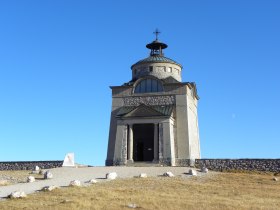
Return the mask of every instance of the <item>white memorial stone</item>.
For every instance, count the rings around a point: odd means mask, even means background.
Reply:
[[[31,176],[28,176],[27,178],[27,182],[30,183],[35,182],[35,177]]]
[[[164,176],[169,177],[174,177],[174,174],[171,172],[166,172],[162,175]]]
[[[147,178],[147,174],[146,173],[142,173],[138,176],[141,178]]]
[[[26,197],[26,194],[22,191],[14,191],[16,192],[12,192],[8,197],[13,199],[14,198],[22,198]]]
[[[197,174],[196,170],[192,169],[189,169],[189,174],[193,176],[197,176]]]
[[[44,191],[52,191],[58,188],[57,186],[53,185],[49,186],[46,186],[41,189]]]
[[[39,166],[35,166],[35,171],[40,171],[40,167]]]
[[[108,179],[113,180],[117,178],[117,173],[115,172],[110,172],[112,173],[107,173],[106,175],[106,179]]]
[[[127,207],[130,208],[137,208],[137,204],[131,203],[130,205],[129,203]]]
[[[74,167],[75,166],[74,157],[74,153],[70,153],[66,154],[66,155],[64,159],[63,164],[62,166],[65,167]]]
[[[52,179],[53,178],[53,174],[49,171],[46,171],[44,174],[44,179]]]
[[[87,182],[91,184],[97,183],[97,180],[93,179],[92,179]]]
[[[81,182],[78,180],[74,180],[70,182],[69,186],[81,186]]]

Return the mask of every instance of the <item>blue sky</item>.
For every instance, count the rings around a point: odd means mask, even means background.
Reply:
[[[183,65],[183,81],[196,81],[199,97],[199,120],[202,158],[279,158],[280,138],[280,101],[279,97],[280,83],[280,5],[279,1],[244,1],[230,0],[180,1],[176,0],[168,1],[151,0],[131,1],[127,0],[83,1],[0,1],[0,161],[35,160],[50,160],[63,159],[66,152],[75,152],[76,162],[95,165],[103,165],[106,157],[111,105],[111,94],[109,86],[121,85],[131,79],[130,66],[139,60],[147,57],[149,53],[145,46],[154,39],[153,31],[158,27],[162,33],[159,38],[170,46],[165,51],[165,55],[175,60]]]

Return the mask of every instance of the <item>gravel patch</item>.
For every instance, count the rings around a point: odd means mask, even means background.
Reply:
[[[112,172],[116,172],[118,176],[117,179],[124,178],[128,178],[139,177],[139,174],[145,173],[150,177],[155,177],[162,176],[166,172],[170,171],[177,177],[187,178],[192,177],[190,174],[188,174],[190,168],[186,167],[91,167],[77,168],[64,167],[60,168],[48,169],[53,175],[53,179],[36,179],[36,181],[31,183],[17,183],[12,185],[6,186],[0,186],[0,199],[6,198],[11,192],[16,191],[23,191],[27,194],[33,193],[40,190],[44,187],[53,185],[62,187],[65,186],[69,186],[69,183],[73,180],[80,180],[83,186],[89,185],[88,180],[93,179],[97,180],[98,182],[107,181],[106,174]],[[197,176],[205,177],[210,176],[217,173],[217,172],[202,173],[198,170]],[[9,175],[5,173],[5,178],[9,177]],[[18,181],[22,181],[22,177]]]

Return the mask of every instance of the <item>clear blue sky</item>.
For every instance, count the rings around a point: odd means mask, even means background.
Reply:
[[[148,56],[148,51],[144,46],[154,39],[153,31],[157,28],[161,30],[160,39],[168,44],[169,48],[165,50],[165,55],[175,60],[183,65],[183,80],[196,82],[200,98],[199,105],[199,118],[202,158],[280,158],[280,81],[280,1],[262,0],[240,0],[170,1],[132,0],[78,1],[63,0],[34,1],[0,1],[0,157],[0,161],[19,160],[50,160],[63,159],[66,152],[75,152],[77,162],[95,165],[103,165],[106,157],[111,105],[111,94],[109,86],[121,85],[131,79],[130,66],[139,60]]]

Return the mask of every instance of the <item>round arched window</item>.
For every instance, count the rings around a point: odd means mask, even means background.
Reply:
[[[157,92],[161,92],[163,91],[163,87],[160,81],[155,79],[145,79],[141,81],[136,85],[136,86],[134,90],[134,93],[140,93]]]

